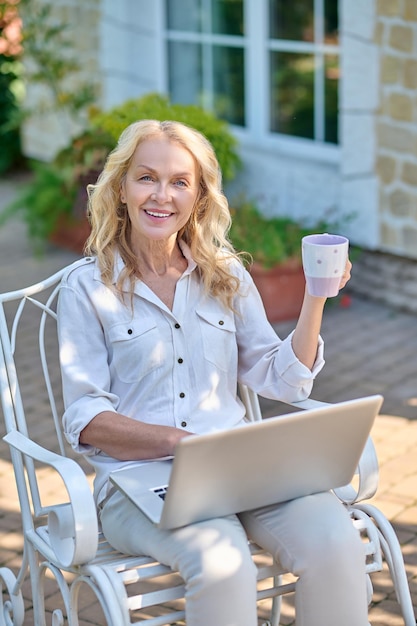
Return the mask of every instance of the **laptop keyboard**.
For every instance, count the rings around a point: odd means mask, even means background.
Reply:
[[[167,494],[168,485],[167,485],[165,486],[164,486],[156,488],[153,489],[154,493],[158,495],[162,500],[165,500],[166,492]]]

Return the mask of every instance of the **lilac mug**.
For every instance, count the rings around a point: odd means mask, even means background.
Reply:
[[[341,280],[344,273],[348,256],[349,241],[346,237],[332,234],[325,233],[323,234],[314,234],[303,237],[302,242],[302,254],[303,266],[308,292],[311,295],[321,297],[333,297],[338,295]]]

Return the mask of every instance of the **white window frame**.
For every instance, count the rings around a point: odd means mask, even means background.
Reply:
[[[324,132],[322,111],[324,107],[323,96],[324,66],[324,54],[340,55],[340,45],[324,44],[324,27],[322,19],[315,19],[315,42],[308,42],[284,40],[270,40],[268,29],[268,0],[244,0],[245,36],[211,34],[210,32],[199,33],[175,31],[168,31],[165,21],[162,25],[162,43],[165,47],[168,41],[176,41],[242,47],[245,55],[245,107],[246,127],[233,126],[233,130],[241,143],[248,146],[254,145],[258,148],[325,162],[337,162],[340,158],[340,145],[326,143],[322,140]],[[269,132],[270,108],[270,95],[269,60],[271,51],[283,51],[315,54],[315,104],[315,119],[316,139],[309,139]],[[169,93],[169,79],[165,51],[164,83],[166,93]],[[323,0],[315,0],[315,13],[323,16]],[[210,97],[203,105],[212,110],[212,101]],[[160,0],[162,9],[169,0]],[[207,92],[212,93],[210,85],[206,84]],[[210,63],[209,59],[202,62]]]

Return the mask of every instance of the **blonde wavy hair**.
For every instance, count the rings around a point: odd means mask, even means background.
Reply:
[[[120,195],[121,187],[137,146],[148,139],[162,135],[189,151],[194,158],[199,176],[199,192],[189,221],[178,233],[178,238],[184,240],[189,247],[196,263],[206,292],[221,299],[229,308],[233,308],[232,301],[239,288],[239,281],[231,270],[231,259],[240,262],[240,256],[236,253],[228,239],[228,234],[231,224],[231,218],[227,200],[223,192],[220,168],[212,145],[202,134],[185,124],[174,121],[141,120],[130,125],[122,133],[115,148],[110,154],[96,184],[88,187],[88,213],[91,226],[91,234],[86,244],[85,253],[96,256],[104,283],[109,286],[113,284],[115,253],[119,252],[125,264],[125,268],[118,278],[116,288],[120,293],[127,278],[130,282],[132,295],[135,281],[141,276],[140,260],[134,253],[131,246],[131,225],[126,205],[121,202]]]

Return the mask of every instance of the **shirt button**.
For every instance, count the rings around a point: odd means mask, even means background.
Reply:
[[[128,332],[129,336],[130,335],[134,332],[133,331],[130,327],[127,332]]]
[[[224,325],[224,321],[222,320],[221,319],[218,323],[220,324],[218,325],[222,325],[220,326]]]
[[[178,363],[181,364],[183,363],[183,359],[182,358],[178,358]]]
[[[180,328],[180,324],[179,323],[175,323],[175,328],[178,329]]]
[[[184,429],[187,425],[187,422],[186,421],[182,421],[181,424],[181,425]]]
[[[179,395],[180,398],[184,398],[185,397],[185,393],[183,392],[182,391]]]

